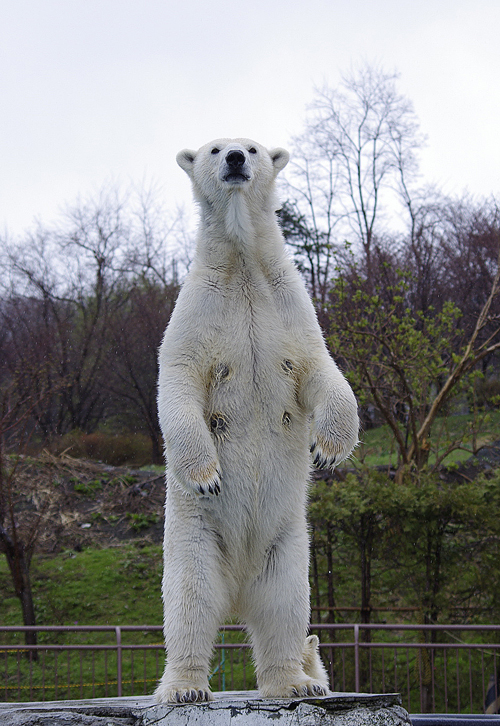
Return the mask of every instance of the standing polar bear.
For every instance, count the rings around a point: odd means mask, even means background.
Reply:
[[[176,159],[189,176],[202,213],[196,255],[183,286],[160,350],[159,415],[166,448],[167,480],[165,519],[163,595],[165,614],[166,669],[154,696],[158,702],[184,702],[212,700],[208,679],[212,648],[220,624],[233,613],[246,624],[253,648],[258,686],[263,697],[285,697],[328,694],[328,678],[319,657],[317,636],[306,637],[309,620],[308,549],[306,501],[311,462],[320,467],[332,467],[349,455],[358,440],[357,404],[350,387],[327,352],[312,304],[299,274],[286,254],[283,237],[276,219],[275,177],[288,161],[289,153],[279,148],[270,151],[248,139],[219,139],[195,151],[181,150]]]

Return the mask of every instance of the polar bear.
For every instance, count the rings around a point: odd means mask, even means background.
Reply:
[[[357,442],[358,428],[357,406],[352,390],[328,353],[312,305],[301,277],[285,251],[284,242],[276,217],[275,176],[288,163],[289,153],[279,147],[270,151],[250,139],[217,139],[196,151],[184,150],[177,155],[177,162],[190,177],[201,214],[195,259],[184,283],[159,352],[158,406],[167,459],[163,584],[164,630],[167,657],[165,670],[155,694],[157,702],[211,701],[208,677],[212,648],[221,622],[234,614],[245,624],[251,640],[259,689],[263,697],[291,697],[328,694],[328,677],[319,657],[317,636],[306,637],[310,615],[308,573],[309,546],[306,519],[306,499],[311,464],[330,468],[348,456]]]

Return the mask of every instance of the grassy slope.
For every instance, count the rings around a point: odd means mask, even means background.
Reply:
[[[162,625],[161,587],[161,547],[139,541],[101,549],[85,549],[81,552],[65,551],[53,556],[44,555],[34,557],[31,571],[38,625]],[[54,691],[53,682],[58,676],[47,676],[50,686],[44,694],[44,698],[113,695],[113,656],[109,656],[108,667],[98,655],[91,666],[88,659],[81,665],[75,652],[67,662],[67,682],[79,683],[81,670],[84,681],[95,683],[110,682],[110,686],[87,686],[79,693],[74,685],[64,694]],[[42,675],[38,664],[21,663],[23,685],[18,689],[17,665],[9,657],[9,677],[5,695],[6,700],[27,700],[41,697]],[[397,461],[385,426],[364,433],[358,455],[371,465],[384,465]],[[0,625],[17,625],[22,623],[19,601],[15,596],[5,558],[0,556]],[[161,671],[162,652],[160,648],[154,656],[152,650],[141,668],[144,672],[145,684],[133,686],[133,665],[130,659],[131,651],[124,651],[124,693],[142,692],[143,686],[150,693]],[[243,682],[243,663],[236,651],[226,650],[227,664],[222,676],[218,673],[214,674],[213,688],[222,688],[221,677],[227,678],[227,687],[252,686],[252,682]],[[469,427],[470,416],[454,416],[437,423],[449,436]],[[484,426],[480,443],[496,440],[500,429],[500,412],[493,412]],[[161,633],[124,633],[124,642],[161,644]],[[41,635],[39,643],[81,643],[86,641],[87,635]],[[113,634],[88,635],[88,642],[113,643]],[[23,642],[19,636],[0,634],[0,643]],[[241,641],[241,634],[228,634],[225,642]],[[247,662],[244,667],[248,677],[252,678],[252,666]],[[468,458],[466,452],[457,452],[453,458]],[[28,685],[30,679],[36,690],[31,694]],[[229,657],[235,658],[234,667],[229,665]],[[62,670],[60,661],[53,674]]]
[[[361,459],[369,466],[380,466],[397,465],[397,448],[387,424],[379,427],[362,432],[360,438],[361,444],[356,453],[357,458]],[[448,442],[457,438],[464,433],[469,433],[471,426],[471,415],[454,415],[443,418],[438,418],[434,425],[431,438],[433,443],[439,450],[444,449]],[[477,439],[477,446],[481,446],[499,439],[500,435],[500,411],[489,411],[481,422],[481,432]],[[445,464],[449,465],[463,461],[471,456],[470,451],[456,450],[445,459]],[[436,458],[431,454],[430,463]],[[465,446],[471,447],[470,439]]]
[[[91,549],[80,552],[65,552],[53,557],[34,557],[31,571],[37,615],[39,625],[83,625],[162,624],[162,612],[160,592],[161,572],[161,547],[129,544],[123,546],[97,550]],[[0,624],[13,625],[22,623],[19,601],[14,594],[5,558],[0,559]]]
[[[54,556],[35,556],[31,572],[38,620],[39,624],[104,624],[162,624],[162,612],[160,592],[161,572],[161,546],[147,545],[140,541],[106,549],[85,549],[81,552],[67,551]],[[386,425],[364,432],[357,456],[370,465],[386,465],[397,460]],[[22,623],[20,606],[14,592],[5,558],[0,555],[0,624],[13,625]],[[447,428],[447,435],[453,436],[470,426],[470,416],[451,416],[436,424],[436,429]],[[491,412],[483,426],[480,442],[485,443],[499,438],[500,412]],[[467,458],[467,452],[457,451],[451,458]]]

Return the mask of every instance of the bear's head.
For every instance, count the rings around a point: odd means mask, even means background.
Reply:
[[[276,176],[285,166],[289,159],[289,153],[280,147],[270,150],[251,140],[241,138],[237,139],[218,139],[203,146],[197,151],[186,149],[177,154],[177,162],[191,178],[196,196],[200,202],[206,201],[212,204],[220,201],[221,197],[236,190],[258,196],[269,194]]]

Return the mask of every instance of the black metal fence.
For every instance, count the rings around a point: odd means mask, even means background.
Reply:
[[[311,631],[320,635],[322,656],[329,673],[332,690],[354,692],[400,692],[403,696],[403,704],[410,713],[484,713],[488,690],[492,688],[495,696],[500,674],[500,626],[412,625],[312,624]],[[150,694],[162,674],[164,657],[161,626],[42,626],[38,627],[0,627],[0,699],[7,701],[36,701]],[[214,691],[255,689],[256,685],[250,649],[241,626],[229,625],[221,628],[215,650],[210,686]],[[37,631],[37,645],[24,645],[24,631]]]

